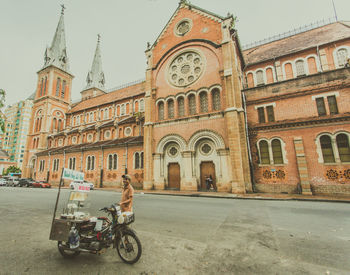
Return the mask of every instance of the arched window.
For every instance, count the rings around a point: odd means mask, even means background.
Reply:
[[[199,96],[200,96],[200,106],[201,112],[208,112],[208,97],[206,92],[201,92]]]
[[[260,70],[256,72],[256,77],[257,85],[263,85],[265,84],[264,79],[264,74],[262,70]]]
[[[64,79],[62,83],[61,98],[64,98],[65,96],[66,86],[66,82]]]
[[[94,118],[94,115],[91,111],[90,113],[89,122],[93,122]]]
[[[40,96],[44,95],[43,94],[43,88],[44,80],[42,77],[41,81],[40,90]]]
[[[108,157],[108,170],[111,170],[113,166],[113,157],[114,156],[110,155]]]
[[[122,104],[121,107],[121,115],[125,115],[126,111],[126,107],[125,104]]]
[[[189,104],[189,114],[192,115],[196,114],[196,100],[195,95],[191,94],[191,96],[190,94],[188,98]]]
[[[267,84],[273,83],[274,81],[273,74],[273,70],[271,68],[267,68],[266,71],[266,76]]]
[[[304,62],[303,60],[298,60],[295,65],[296,65],[296,73],[297,77],[300,76],[306,75],[305,69]]]
[[[139,167],[143,169],[144,167],[144,154],[142,151],[140,155],[141,167]]]
[[[270,164],[270,159],[268,145],[267,141],[263,140],[259,142],[260,156],[260,163],[263,164]]]
[[[214,89],[212,92],[212,98],[213,106],[213,110],[215,110],[216,111],[221,109],[221,106],[220,93],[219,89]]]
[[[56,130],[56,118],[53,118],[52,123],[51,130]]]
[[[349,139],[347,135],[345,134],[338,134],[336,137],[336,141],[340,159],[343,162],[350,162],[350,154]]]
[[[116,170],[117,170],[118,164],[118,158],[117,154],[114,154],[113,157],[113,169]]]
[[[310,57],[307,59],[309,74],[313,74],[317,73],[317,68],[316,59],[314,57]]]
[[[94,170],[95,168],[95,156],[92,156],[91,159],[91,170]]]
[[[162,102],[161,101],[158,105],[158,120],[163,120],[164,118],[164,103]]]
[[[272,148],[273,160],[274,164],[283,164],[283,158],[281,144],[280,140],[276,139],[272,140]]]
[[[59,131],[61,131],[62,127],[62,120],[60,119],[58,120],[57,129]]]
[[[284,65],[285,70],[286,80],[294,78],[293,77],[293,71],[292,64],[290,63],[288,63]]]
[[[42,121],[42,117],[39,118],[38,131],[42,130],[41,129]]]
[[[89,155],[87,158],[87,170],[91,170],[91,158]]]
[[[74,170],[75,170],[75,157],[71,158],[69,158],[69,169]]]
[[[140,157],[138,152],[137,151],[134,155],[134,165],[135,169],[139,169],[140,167]]]
[[[348,56],[348,52],[347,49],[339,49],[337,52],[337,60],[339,67],[344,67],[346,64]]]
[[[320,141],[322,153],[324,161],[324,163],[333,163],[335,162],[333,149],[332,146],[331,137],[328,136],[328,135],[324,135],[320,137]]]
[[[56,94],[54,94],[58,97],[59,97],[59,93],[61,88],[60,85],[61,87],[61,79],[59,78],[57,78],[56,89]]]
[[[45,77],[44,88],[43,94],[45,95],[46,94],[47,84],[47,77]]]
[[[139,111],[142,112],[143,112],[145,107],[144,101],[142,98],[140,101],[139,107]]]
[[[178,103],[178,115],[179,117],[183,117],[185,114],[184,102],[184,98],[183,97],[179,97],[177,101]]]
[[[252,73],[248,73],[247,76],[247,80],[248,88],[250,88],[254,87],[254,78]]]
[[[174,118],[174,102],[171,98],[168,102],[168,118],[170,119]]]

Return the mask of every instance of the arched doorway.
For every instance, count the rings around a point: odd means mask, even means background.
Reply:
[[[181,181],[180,172],[180,165],[177,163],[169,163],[168,166],[168,189],[175,190],[180,190],[180,179]]]
[[[36,175],[36,158],[32,158],[34,159],[31,159],[29,167],[30,171],[29,173],[30,177],[29,175],[30,178],[35,179]]]
[[[200,165],[200,189],[202,190],[206,190],[206,182],[205,184],[206,177],[211,175],[211,177],[212,177],[215,189],[216,189],[216,181],[215,164],[212,162],[214,161],[202,161]]]

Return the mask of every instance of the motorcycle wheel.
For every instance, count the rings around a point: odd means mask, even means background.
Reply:
[[[67,247],[68,244],[66,242],[58,241],[58,249],[61,255],[66,258],[72,258],[78,256],[80,253],[80,251],[75,251],[71,250],[68,248]]]
[[[116,242],[116,247],[118,254],[123,261],[129,264],[133,264],[137,262],[142,254],[142,250],[141,243],[138,237],[130,230],[126,230],[122,232],[124,233],[122,238],[119,236]]]

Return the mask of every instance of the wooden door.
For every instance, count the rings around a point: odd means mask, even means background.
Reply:
[[[216,187],[215,167],[214,163],[211,161],[207,161],[209,162],[202,162],[200,166],[200,178],[201,184],[200,186],[201,190],[206,190],[206,186],[205,182],[206,178],[207,175],[211,175],[213,180],[214,186]]]
[[[178,163],[169,163],[168,168],[168,189],[174,189],[179,190],[180,188],[180,167]]]

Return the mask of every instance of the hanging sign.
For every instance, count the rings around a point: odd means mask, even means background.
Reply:
[[[84,173],[79,171],[72,170],[70,169],[64,168],[63,175],[62,174],[62,179],[72,180],[83,181],[84,179]]]

